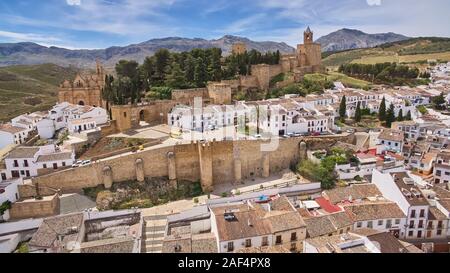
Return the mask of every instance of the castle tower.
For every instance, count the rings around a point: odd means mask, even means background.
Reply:
[[[309,25],[308,27],[304,33],[304,44],[309,44],[313,43],[313,33],[310,28]]]
[[[239,55],[243,54],[247,51],[247,47],[245,43],[241,42],[238,42],[232,45],[232,54],[235,55]]]

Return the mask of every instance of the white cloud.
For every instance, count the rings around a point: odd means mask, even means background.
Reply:
[[[81,4],[81,0],[66,0],[66,3],[71,6],[80,6]]]
[[[21,33],[5,31],[0,30],[0,37],[1,37],[5,38],[11,42],[30,42],[41,43],[54,42],[58,42],[62,41],[62,40],[56,37],[38,34],[30,33]]]
[[[380,6],[382,1],[380,0],[366,0],[368,5],[371,6]]]

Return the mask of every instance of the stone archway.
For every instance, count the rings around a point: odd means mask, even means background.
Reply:
[[[85,102],[82,100],[81,99],[78,103],[78,105],[83,106],[85,106]]]

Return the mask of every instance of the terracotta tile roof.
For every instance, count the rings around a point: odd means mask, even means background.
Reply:
[[[8,124],[4,124],[0,125],[0,131],[8,132],[9,133],[13,134],[21,132],[26,131],[26,129],[20,127],[14,126],[9,123]]]
[[[49,248],[53,246],[59,235],[63,235],[63,244],[73,241],[78,241],[79,232],[74,232],[72,233],[68,230],[74,227],[80,229],[83,223],[83,214],[79,213],[80,214],[75,214],[60,216],[44,219],[37,232],[33,236],[29,244],[34,247],[40,247]]]
[[[404,139],[404,134],[402,131],[398,131],[394,130],[385,129],[379,136],[378,138],[384,140],[399,142],[403,141]]]
[[[235,218],[234,220],[225,220],[223,213],[219,213],[217,210],[213,209],[213,212],[216,218],[217,227],[218,231],[218,236],[220,241],[228,241],[265,235],[270,235],[270,227],[268,226],[266,221],[263,221],[262,222],[255,209],[244,210],[233,213]]]
[[[349,201],[350,197],[354,200],[363,199],[370,197],[382,196],[382,194],[379,190],[376,185],[372,184],[363,184],[361,185],[354,185],[347,187],[342,187],[336,188],[332,190],[324,191],[324,196],[329,199],[331,203],[335,204],[339,203],[343,201]]]
[[[269,253],[291,253],[288,249],[281,245],[276,245],[278,246],[272,246],[258,247],[242,248],[236,251],[235,253],[262,253],[260,254]]]
[[[23,158],[34,158],[35,154],[39,151],[39,148],[37,147],[17,147],[10,152],[6,158],[10,159]]]
[[[337,213],[321,216],[309,218],[305,219],[308,235],[312,238],[326,235],[331,234],[343,228],[348,227],[353,225],[353,222],[348,215],[344,212]]]
[[[430,207],[429,212],[429,220],[433,220],[442,221],[448,220],[447,219],[446,215],[441,212],[440,210],[435,207]]]
[[[280,214],[276,215],[269,215],[271,214],[266,215],[265,219],[266,219],[270,228],[272,234],[277,233],[283,231],[297,229],[306,227],[306,225],[303,219],[299,213],[295,211],[291,212],[281,212]]]
[[[405,218],[406,216],[396,203],[390,202],[385,202],[381,203],[366,203],[347,206],[346,205],[345,210],[350,216],[354,221],[366,221],[384,219],[392,219]]]
[[[44,155],[40,155],[37,160],[37,162],[48,162],[57,161],[70,160],[72,157],[72,153],[70,152],[66,152],[62,153],[57,153]]]

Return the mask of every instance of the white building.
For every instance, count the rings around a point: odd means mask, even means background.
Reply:
[[[107,123],[109,118],[106,110],[100,107],[75,105],[66,102],[55,105],[49,112],[48,117],[42,120],[37,123],[37,129],[41,138],[48,139],[53,137],[58,130],[66,128],[72,133],[76,133],[97,128],[99,126]]]
[[[13,126],[13,125],[9,123],[7,124],[0,125],[0,149],[5,147],[9,145],[19,145],[27,141],[29,130],[21,127]]]
[[[382,193],[385,198],[397,203],[397,204],[406,216],[406,221],[404,238],[412,240],[418,240],[426,238],[431,238],[432,234],[431,230],[427,228],[430,217],[430,205],[420,189],[420,185],[405,172],[387,174],[383,174],[376,170],[374,170],[372,177],[372,183],[374,183]]]
[[[38,175],[38,170],[43,169],[50,169],[57,170],[58,168],[71,166],[75,160],[75,154],[71,151],[62,151],[54,145],[46,145],[48,146],[36,147],[18,147],[12,150],[5,158],[6,172],[6,179],[34,177]]]
[[[404,143],[404,133],[401,131],[392,130],[388,129],[385,129],[378,137],[378,143],[379,145],[383,145],[385,150],[387,151],[402,152]]]
[[[373,202],[366,202],[349,205],[344,207],[345,210],[354,222],[353,230],[367,228],[385,232],[391,232],[396,238],[404,238],[405,232],[406,216],[396,203],[383,201],[377,201]]]
[[[322,133],[329,132],[334,126],[334,117],[333,113],[326,115],[314,108],[315,101],[307,102],[300,99],[274,99],[270,100],[251,102],[240,102],[234,106],[230,105],[211,105],[198,109],[182,105],[176,106],[168,115],[168,122],[170,126],[185,130],[205,131],[228,126],[248,126],[253,129],[258,128],[263,132],[267,132],[273,135],[304,134]]]

